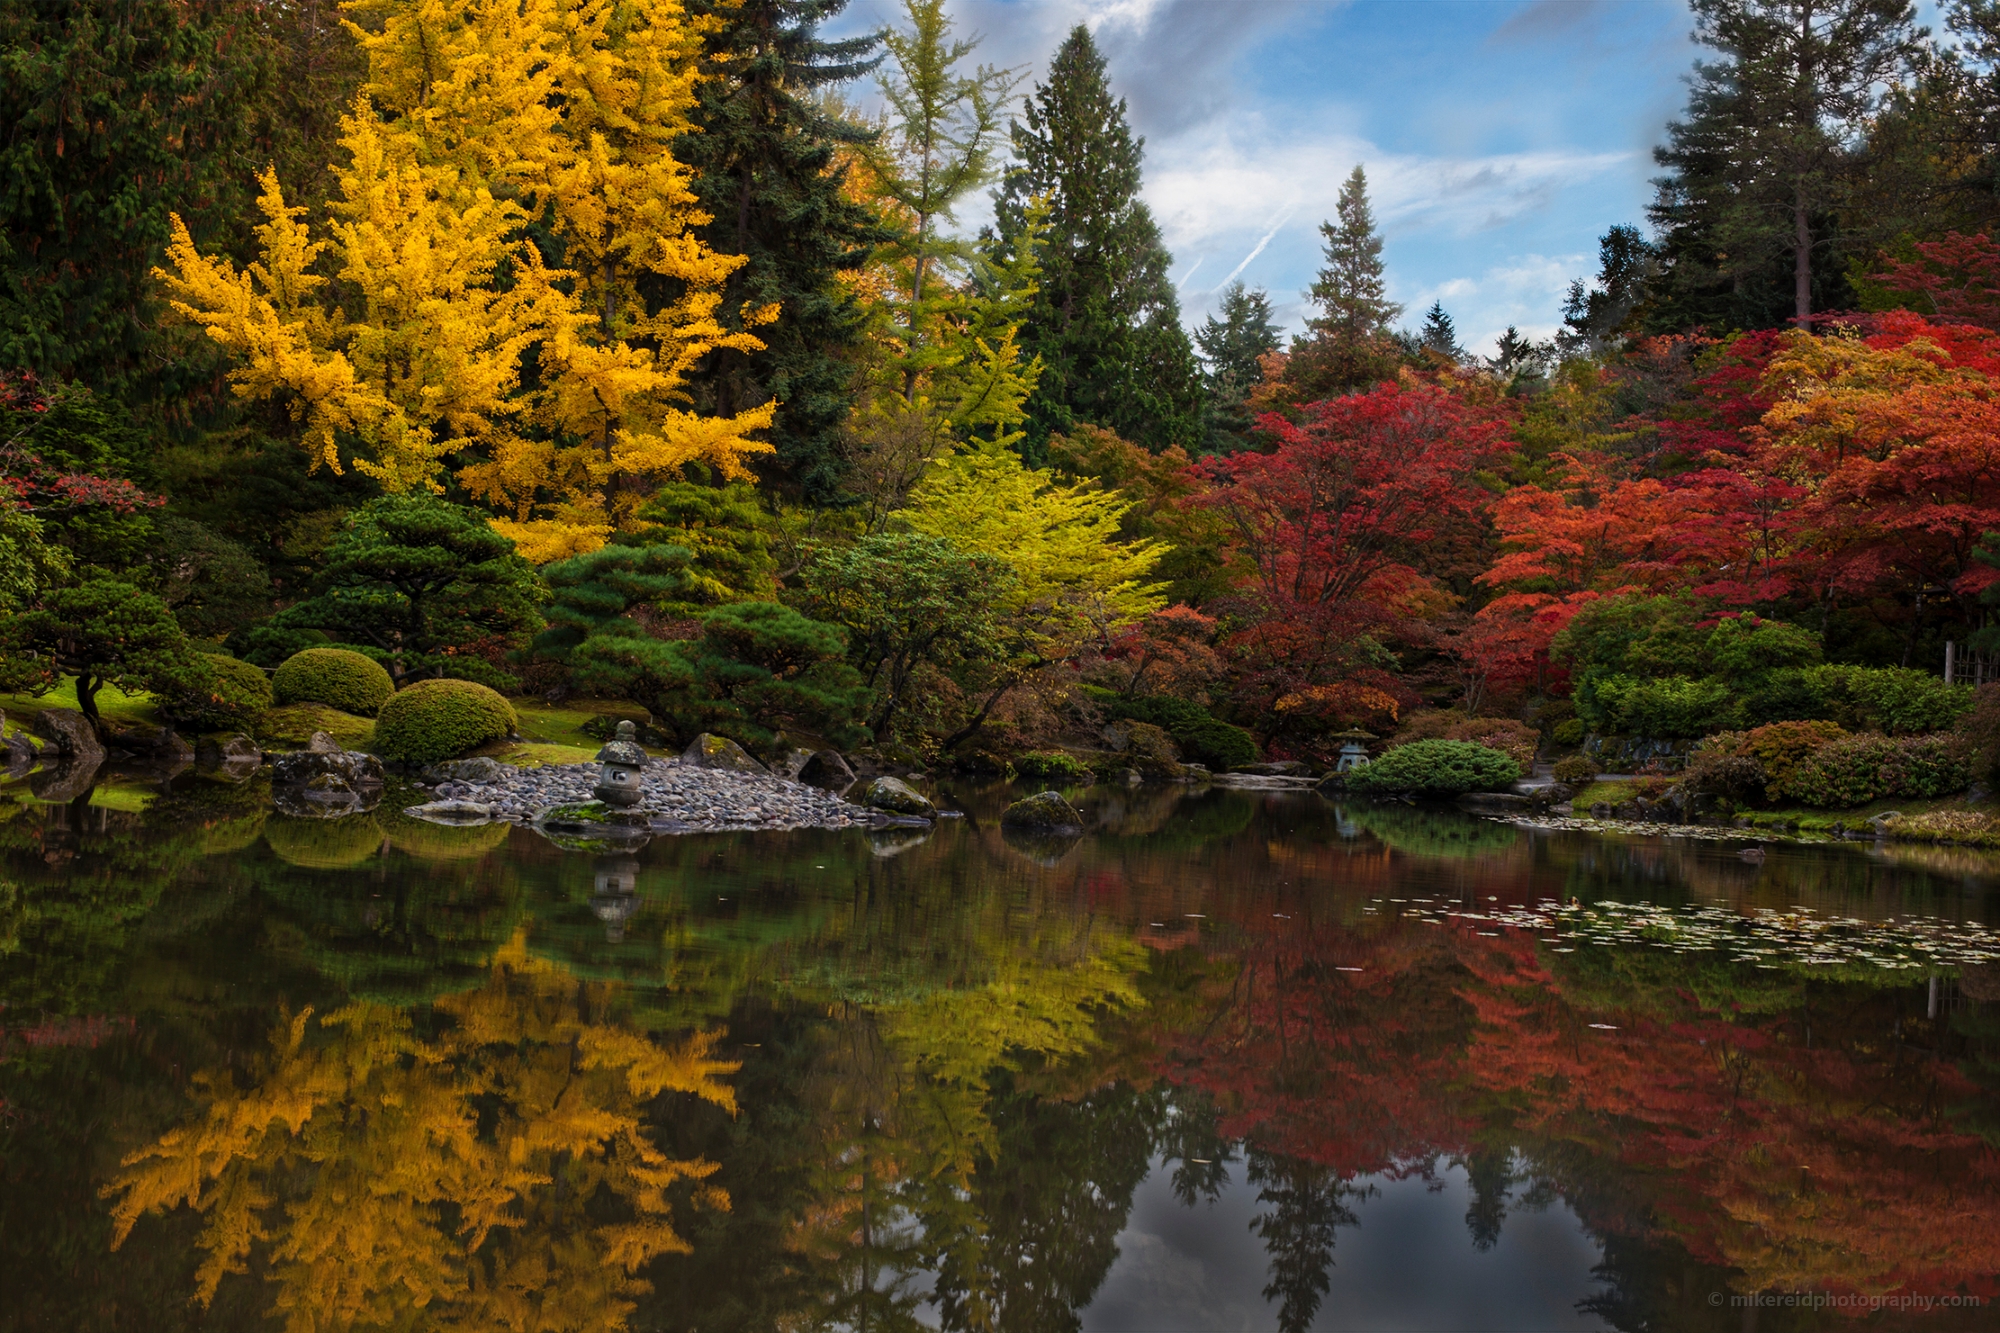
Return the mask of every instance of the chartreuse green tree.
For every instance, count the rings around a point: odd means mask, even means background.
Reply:
[[[274,172],[264,174],[256,260],[243,269],[203,248],[178,224],[160,277],[176,310],[232,356],[231,382],[239,398],[287,403],[315,462],[335,470],[351,465],[394,493],[439,489],[445,473],[504,516],[494,521],[537,562],[599,545],[626,526],[649,485],[698,460],[731,478],[747,478],[746,456],[771,450],[753,435],[771,424],[773,403],[749,405],[728,416],[704,416],[683,406],[687,374],[716,348],[758,349],[751,327],[776,315],[767,308],[720,318],[723,286],[744,260],[716,253],[692,231],[704,214],[671,144],[691,127],[702,35],[713,20],[692,20],[676,0],[576,5],[557,0],[477,0],[451,8],[424,0],[357,0],[348,7],[369,66],[362,91],[343,119],[336,191],[324,217],[305,218]]]
[[[516,682],[489,662],[489,657],[522,644],[540,621],[538,606],[546,593],[532,568],[516,552],[513,541],[494,530],[479,511],[420,493],[382,497],[358,509],[331,546],[310,597],[280,613],[271,623],[277,628],[320,631],[340,642],[367,649],[387,667],[399,688],[410,680],[454,675],[507,690]]]
[[[1027,410],[1027,442],[1033,452],[1053,433],[1071,431],[1079,422],[1101,426],[1156,450],[1175,444],[1192,450],[1200,445],[1202,392],[1197,365],[1168,272],[1171,260],[1148,208],[1139,196],[1143,143],[1128,129],[1124,102],[1109,91],[1104,60],[1085,26],[1074,27],[1011,128],[1014,158],[996,203],[996,229],[1005,247],[1029,242],[1035,211],[1045,207],[1047,231],[1036,300],[1022,327],[1023,348],[1043,366]]]
[[[1013,448],[988,441],[936,463],[896,519],[914,531],[1004,563],[1014,576],[1007,587],[991,594],[1004,651],[983,685],[984,700],[970,724],[947,740],[956,745],[975,733],[1001,698],[1034,671],[1069,658],[1092,639],[1099,640],[1165,606],[1164,587],[1149,578],[1170,547],[1159,539],[1119,539],[1120,526],[1135,501],[1090,479],[1062,483],[1050,470],[1026,468]]]
[[[692,619],[719,605],[748,600],[770,600],[776,593],[776,561],[771,548],[776,521],[760,501],[757,491],[745,482],[717,486],[679,480],[662,485],[635,514],[640,531],[619,536],[623,543],[678,546],[688,554],[681,587],[675,595],[653,601],[654,608],[666,615]]]
[[[697,85],[690,132],[676,142],[675,151],[693,173],[693,193],[710,220],[694,232],[717,253],[743,257],[744,264],[725,279],[718,318],[733,331],[748,331],[744,313],[777,309],[776,319],[755,326],[762,348],[717,348],[689,377],[696,400],[724,417],[765,401],[779,404],[769,435],[775,453],[760,461],[759,471],[788,492],[815,504],[834,501],[848,466],[840,435],[855,398],[853,351],[864,336],[867,315],[849,279],[867,265],[871,249],[892,235],[849,189],[850,155],[873,142],[870,129],[828,108],[818,93],[872,71],[879,61],[877,35],[828,41],[819,30],[843,12],[848,0],[695,0],[690,9],[713,24],[704,41],[703,80]]]

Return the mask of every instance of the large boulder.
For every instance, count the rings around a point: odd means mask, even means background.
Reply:
[[[1058,791],[1046,791],[1009,805],[1001,817],[1001,827],[1048,835],[1076,834],[1081,831],[1083,823],[1081,815]]]
[[[106,751],[89,719],[75,709],[49,708],[38,713],[33,724],[34,733],[44,738],[65,761],[94,769],[102,764],[106,756]]]
[[[929,819],[936,818],[936,808],[930,800],[899,779],[885,776],[872,780],[864,792],[861,803],[870,808],[901,816]]]
[[[824,790],[842,792],[852,786],[857,779],[854,770],[839,752],[832,750],[820,750],[811,754],[795,775],[797,781]]]
[[[16,732],[5,736],[4,742],[6,771],[10,777],[17,777],[30,771],[39,760],[39,753],[34,745],[22,733]]]
[[[770,771],[733,740],[703,732],[693,740],[681,755],[681,763],[692,767],[766,776]]]
[[[1236,773],[1253,775],[1287,777],[1310,777],[1312,773],[1311,767],[1304,762],[1293,760],[1282,760],[1247,764],[1234,766],[1230,771]]]
[[[507,783],[518,771],[490,757],[478,757],[432,764],[423,769],[420,776],[424,783],[435,786],[445,782],[458,782],[476,785],[491,785]]]
[[[814,751],[797,747],[786,747],[773,757],[769,764],[770,771],[780,777],[790,780],[798,780],[801,772],[814,756]]]
[[[232,776],[240,772],[246,775],[261,766],[264,757],[261,750],[249,736],[241,733],[228,733],[202,738],[196,748],[196,764],[204,769],[222,770]]]
[[[330,795],[340,790],[359,794],[364,788],[380,788],[385,780],[382,762],[374,755],[345,750],[325,732],[315,732],[305,750],[280,753],[271,757],[273,783],[280,787],[308,788],[323,795]]]

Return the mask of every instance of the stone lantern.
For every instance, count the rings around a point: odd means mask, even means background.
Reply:
[[[607,805],[626,807],[638,805],[641,799],[641,775],[648,758],[637,742],[635,725],[629,720],[618,723],[615,739],[603,745],[596,757],[601,766],[600,776],[592,794]]]
[[[1364,730],[1354,729],[1334,734],[1331,738],[1342,742],[1334,767],[1336,773],[1351,772],[1367,765],[1370,759],[1366,745],[1377,738]]]

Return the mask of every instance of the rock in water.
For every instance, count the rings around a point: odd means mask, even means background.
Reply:
[[[239,774],[246,777],[263,763],[263,754],[250,737],[240,733],[232,733],[203,739],[197,745],[196,762],[201,768],[220,770],[233,779]]]
[[[93,769],[103,764],[106,752],[89,720],[81,713],[73,709],[49,708],[36,715],[33,726],[36,733],[46,739],[67,761]]]
[[[936,808],[931,801],[899,779],[891,777],[879,777],[868,784],[861,803],[871,808],[898,815],[930,819],[936,817]]]
[[[380,788],[384,781],[384,771],[380,760],[374,755],[344,750],[324,732],[314,733],[307,749],[276,754],[271,759],[274,783],[281,786],[307,787],[320,778],[337,780],[348,789],[356,791],[365,787]]]
[[[1304,762],[1293,760],[1262,762],[1235,766],[1230,771],[1236,773],[1266,776],[1299,777],[1311,777],[1312,773],[1310,766]]]
[[[703,732],[694,739],[682,754],[680,762],[695,767],[749,774],[765,775],[769,771],[733,740]]]
[[[840,753],[832,749],[813,752],[797,772],[795,780],[819,789],[837,792],[846,791],[857,779],[854,770]]]
[[[1011,804],[1003,813],[1001,823],[1003,827],[1046,834],[1072,834],[1081,832],[1083,823],[1081,815],[1058,791],[1046,791]]]
[[[802,770],[814,756],[815,752],[801,748],[787,748],[775,757],[769,765],[771,771],[778,776],[791,780],[799,780]]]

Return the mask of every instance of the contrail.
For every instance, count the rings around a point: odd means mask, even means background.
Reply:
[[[1297,203],[1295,198],[1287,207],[1253,249],[1214,289],[1218,291],[1227,286],[1253,261],[1261,254],[1278,232],[1285,224],[1296,209]]]
[[[1198,259],[1176,286],[1177,292],[1185,288],[1187,283],[1201,266],[1205,257]]]

